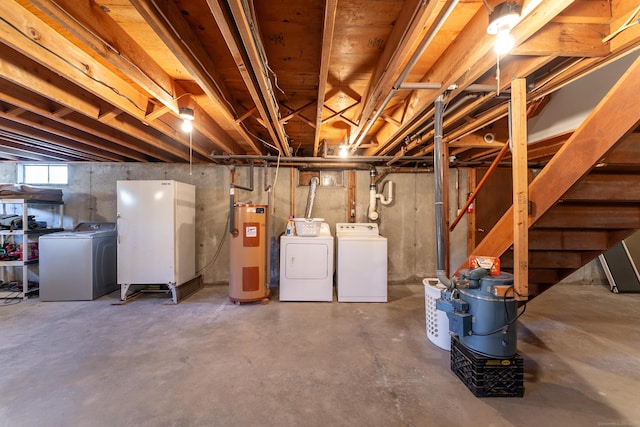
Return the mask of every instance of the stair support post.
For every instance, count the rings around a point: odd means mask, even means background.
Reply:
[[[529,266],[528,255],[528,244],[529,208],[527,152],[526,79],[522,78],[513,78],[511,86],[510,117],[510,139],[512,146],[513,205],[514,210],[513,221],[514,249],[514,279],[515,299],[520,300],[527,300],[529,295],[528,288],[528,270]]]

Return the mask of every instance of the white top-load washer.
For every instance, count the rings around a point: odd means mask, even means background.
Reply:
[[[334,240],[329,225],[323,222],[317,236],[282,236],[280,242],[280,268],[279,301],[333,301],[334,246]]]
[[[387,238],[380,236],[378,225],[374,223],[336,223],[337,250],[336,289],[339,302],[387,302]]]
[[[63,231],[44,235],[39,238],[39,267],[40,277],[39,296],[41,301],[63,301],[94,300],[117,289],[117,235],[115,223],[99,222],[81,222],[71,231]]]

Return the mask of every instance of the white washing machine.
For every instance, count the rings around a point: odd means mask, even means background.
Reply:
[[[64,301],[93,300],[118,289],[117,277],[117,243],[116,224],[103,222],[81,222],[71,231],[64,231],[44,235],[39,238],[39,268],[40,276],[39,297],[41,301]]]
[[[374,223],[337,223],[336,227],[337,249],[336,289],[339,302],[387,302],[387,238],[380,236],[378,225]]]
[[[327,223],[321,223],[319,235],[314,237],[294,236],[282,236],[280,242],[280,268],[279,301],[333,301],[334,246],[334,239]]]

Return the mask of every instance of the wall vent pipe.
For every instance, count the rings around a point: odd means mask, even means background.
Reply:
[[[451,289],[452,284],[447,275],[447,250],[446,243],[448,240],[445,235],[448,231],[448,227],[446,223],[444,200],[444,176],[443,153],[443,96],[441,95],[435,100],[434,133],[434,162],[435,194],[436,245],[436,257],[437,277],[447,288]]]
[[[316,195],[317,189],[319,182],[319,178],[314,176],[310,180],[309,192],[307,202],[305,213],[305,219],[312,219],[312,211]]]

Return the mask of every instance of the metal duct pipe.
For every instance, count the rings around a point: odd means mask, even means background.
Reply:
[[[437,90],[442,87],[441,83],[421,82],[408,82],[400,84],[400,89],[415,90]],[[470,84],[462,90],[468,92],[497,92],[497,85],[475,84]],[[454,90],[458,88],[457,83],[446,88],[449,90]]]
[[[280,165],[284,162],[289,163],[329,163],[337,165],[346,165],[356,163],[380,163],[385,162],[394,158],[394,156],[355,156],[344,158],[337,156],[328,156],[326,157],[290,157],[281,160]],[[240,160],[251,161],[255,160],[273,162],[278,162],[278,156],[262,155],[210,155],[209,158],[213,160]],[[429,161],[433,160],[431,156],[417,156],[415,157],[407,157],[406,161],[414,162]]]
[[[315,199],[318,183],[319,185],[319,178],[315,176],[311,178],[310,183],[309,191],[306,208],[305,213],[305,219],[312,219],[312,211]]]
[[[436,243],[437,269],[437,277],[448,289],[452,289],[452,284],[446,274],[447,270],[446,243],[445,233],[449,231],[446,222],[445,224],[443,186],[444,179],[443,154],[443,96],[441,95],[435,100],[434,131],[434,162],[435,194]]]

